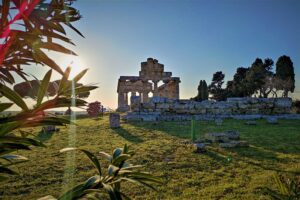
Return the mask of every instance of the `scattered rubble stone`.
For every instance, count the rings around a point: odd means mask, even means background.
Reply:
[[[219,146],[223,148],[228,148],[243,147],[248,147],[249,145],[250,144],[246,141],[238,141],[234,140],[229,142],[223,143],[219,143]]]
[[[240,134],[239,132],[230,130],[231,131],[227,131],[222,133],[208,133],[205,135],[205,139],[206,139],[213,142],[227,142],[231,140],[238,140],[240,138]]]
[[[257,125],[257,122],[255,121],[248,121],[244,124],[249,125]]]
[[[223,123],[223,119],[219,118],[215,119],[215,122],[217,126],[221,126]]]
[[[206,135],[205,133],[205,138],[210,141],[214,143],[217,142],[228,142],[230,140],[228,136],[224,133],[207,133]]]
[[[240,139],[240,133],[238,131],[228,130],[230,131],[226,131],[225,133],[229,139],[238,140]]]
[[[224,143],[219,143],[219,146],[223,148],[232,148],[237,147],[237,143],[231,142],[232,141]]]
[[[53,132],[61,130],[58,128],[55,128],[57,127],[53,125],[49,125],[47,126],[43,126],[42,131],[45,132]]]
[[[266,119],[269,124],[278,124],[278,119],[275,117],[270,117]]]
[[[206,152],[205,146],[207,145],[204,143],[197,143],[194,145],[196,148],[195,152],[198,153],[202,153]]]
[[[230,130],[225,132],[219,133],[209,133],[205,134],[205,138],[201,138],[197,140],[198,144],[202,144],[207,145],[210,143],[206,143],[204,142],[210,141],[214,143],[219,143],[219,146],[223,148],[245,147],[246,147],[250,146],[249,145],[247,141],[239,140],[240,138],[240,134],[238,131]]]

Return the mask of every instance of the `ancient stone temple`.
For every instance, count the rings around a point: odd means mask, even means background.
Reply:
[[[179,99],[179,89],[180,77],[172,77],[172,72],[164,72],[164,65],[159,63],[158,60],[152,58],[148,58],[146,62],[141,62],[141,71],[139,71],[139,76],[121,76],[118,81],[118,86],[117,90],[118,94],[118,111],[129,111],[129,97],[132,101],[136,96],[139,96],[138,100],[142,103],[148,102],[149,97],[153,96],[157,96],[164,97],[172,99]]]

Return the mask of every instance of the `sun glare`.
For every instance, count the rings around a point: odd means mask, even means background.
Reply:
[[[63,61],[61,65],[64,71],[69,65],[71,68],[71,72],[69,78],[70,79],[74,78],[74,77],[84,69],[87,68],[84,65],[84,63],[81,58],[78,57],[80,56],[67,56]]]

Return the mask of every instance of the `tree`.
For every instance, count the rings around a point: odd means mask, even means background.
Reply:
[[[225,89],[222,88],[224,81],[225,74],[222,73],[222,71],[219,71],[215,73],[214,72],[211,84],[208,87],[208,91],[211,95],[211,98],[217,101],[221,101],[226,99],[226,94]]]
[[[88,104],[88,106],[87,111],[89,116],[92,117],[96,117],[100,115],[102,113],[103,113],[102,109],[103,107],[100,102],[96,101],[94,102],[92,102]]]
[[[279,57],[276,63],[276,77],[284,82],[285,81],[287,81],[292,84],[284,85],[278,85],[278,90],[283,90],[283,97],[287,97],[289,91],[293,93],[295,88],[295,79],[294,68],[293,63],[289,56],[284,55],[280,57]]]
[[[253,62],[246,75],[246,86],[249,91],[248,93],[252,95],[257,93],[260,97],[267,97],[268,95],[271,91],[265,88],[265,81],[269,78],[273,76],[273,74],[271,70],[274,62],[270,58],[266,58],[263,62],[261,58],[255,58],[257,59]]]
[[[199,101],[207,100],[208,98],[208,89],[207,84],[205,80],[200,80],[198,88],[198,93],[196,97],[192,98],[192,100]]]
[[[227,97],[242,97],[249,96],[249,91],[246,86],[246,75],[249,70],[249,68],[239,67],[238,69],[237,67],[236,73],[235,73],[232,81],[228,81],[227,84],[226,89]]]

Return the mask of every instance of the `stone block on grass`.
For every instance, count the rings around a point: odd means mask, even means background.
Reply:
[[[230,131],[226,131],[225,134],[229,139],[235,140],[239,140],[240,138],[240,133],[238,131],[228,130]]]
[[[217,142],[229,142],[230,140],[226,134],[224,133],[208,133],[205,135],[205,139],[214,143]]]
[[[215,124],[218,126],[222,126],[223,123],[223,119],[219,118],[215,119]]]
[[[250,144],[246,141],[228,141],[230,142],[223,143],[219,143],[219,146],[222,148],[228,148],[243,147],[248,147],[249,145]]]
[[[116,113],[110,113],[109,118],[110,124],[110,128],[119,128],[120,126],[120,114]]]
[[[257,125],[257,122],[255,121],[248,121],[244,124],[249,125]]]
[[[195,152],[198,153],[202,153],[206,152],[205,146],[207,145],[203,143],[197,143],[193,145],[197,148],[196,149]]]
[[[265,120],[267,120],[267,123],[272,124],[278,124],[278,119],[275,117],[269,117]]]

